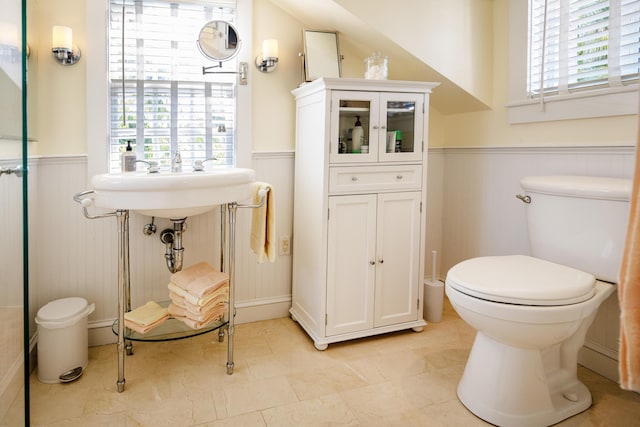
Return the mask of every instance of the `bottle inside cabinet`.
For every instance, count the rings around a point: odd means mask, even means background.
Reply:
[[[387,136],[386,153],[414,152],[415,148],[415,139],[414,135],[416,107],[415,101],[388,101],[386,106],[387,118]]]
[[[340,150],[340,154],[360,154],[364,145],[368,149],[370,114],[370,101],[352,100],[340,100],[339,125],[339,137],[344,143],[344,150]]]

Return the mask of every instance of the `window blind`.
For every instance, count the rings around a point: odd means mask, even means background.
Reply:
[[[215,157],[218,164],[231,165],[235,164],[235,75],[202,75],[202,65],[212,65],[198,50],[196,42],[201,27],[210,20],[219,19],[233,23],[235,19],[235,0],[197,1],[127,0],[114,0],[110,2],[109,53],[110,107],[110,172],[117,172],[121,169],[120,156],[130,139],[139,160],[156,160],[162,170],[170,170],[172,155],[179,149],[184,168],[190,168],[195,161]],[[223,71],[234,71],[236,62],[232,60],[221,64]]]
[[[529,0],[529,20],[528,93],[531,98],[542,94],[559,94],[588,89],[619,86],[633,82],[638,82],[640,66],[640,0]]]

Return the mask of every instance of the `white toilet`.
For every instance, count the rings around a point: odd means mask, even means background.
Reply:
[[[577,355],[600,304],[614,292],[624,245],[632,180],[598,177],[556,176],[526,177],[520,182],[526,196],[517,196],[525,202],[531,256],[522,255],[479,257],[461,262],[450,269],[446,278],[446,294],[457,313],[478,332],[457,391],[460,401],[477,416],[499,426],[540,426],[551,425],[585,410],[591,405],[591,393],[577,378]]]

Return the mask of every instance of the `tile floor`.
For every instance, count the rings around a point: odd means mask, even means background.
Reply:
[[[116,393],[116,347],[112,345],[90,348],[87,372],[77,381],[70,384],[44,385],[32,374],[31,384],[32,426],[140,426],[151,427],[208,426],[479,426],[488,425],[470,413],[458,402],[455,391],[475,334],[446,303],[442,322],[428,325],[421,333],[407,331],[332,345],[324,352],[317,351],[308,337],[296,323],[287,318],[244,324],[236,326],[235,367],[233,376],[226,375],[226,341],[220,344],[215,333],[185,340],[162,343],[135,343],[135,355],[126,358],[126,391]],[[587,369],[579,368],[579,376],[592,392],[594,403],[590,409],[559,424],[563,426],[640,426],[640,395],[620,390],[616,384]]]

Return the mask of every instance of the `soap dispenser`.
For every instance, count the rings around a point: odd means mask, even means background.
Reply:
[[[122,172],[131,172],[136,170],[136,156],[131,146],[131,140],[127,140],[127,146],[125,152],[123,152],[121,158],[121,162]]]
[[[177,149],[176,152],[172,162],[172,172],[182,172],[182,161],[180,152]]]
[[[352,153],[360,153],[362,145],[364,141],[364,131],[361,124],[360,120],[360,116],[356,116],[356,121],[354,127],[352,131]]]

